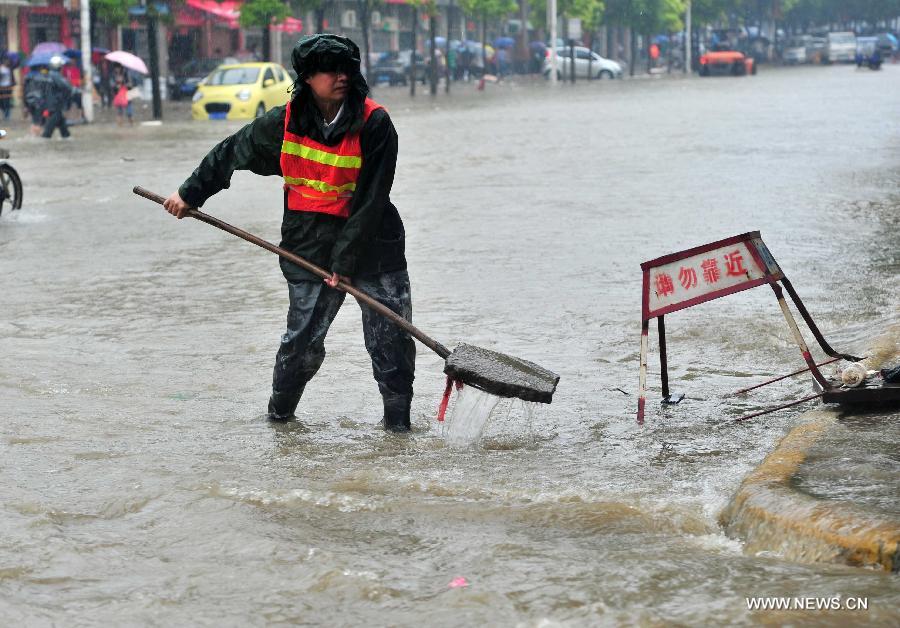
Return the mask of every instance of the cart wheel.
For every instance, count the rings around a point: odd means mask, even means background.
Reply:
[[[22,202],[22,187],[21,180],[16,170],[10,164],[0,164],[0,214],[5,209],[16,210],[21,208]]]

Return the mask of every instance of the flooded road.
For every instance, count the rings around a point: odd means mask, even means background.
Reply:
[[[857,353],[900,319],[900,65],[875,73],[835,66],[774,71],[739,79],[643,80],[563,86],[508,84],[411,101],[403,90],[379,89],[400,135],[400,160],[392,197],[405,221],[416,325],[449,347],[464,341],[531,360],[562,375],[553,403],[529,417],[519,404],[501,401],[478,449],[447,448],[434,418],[444,383],[441,359],[419,346],[412,435],[400,438],[377,429],[382,411],[355,304],[347,300],[328,337],[326,362],[307,390],[294,423],[271,426],[263,417],[288,295],[275,257],[196,221],[177,221],[130,191],[135,184],[166,195],[176,188],[214,143],[239,126],[167,120],[163,127],[76,127],[70,143],[16,137],[6,144],[26,186],[24,208],[0,219],[0,469],[4,484],[0,523],[0,614],[8,624],[382,625],[612,625],[800,623],[896,625],[900,620],[898,576],[843,566],[793,563],[773,554],[748,555],[719,529],[717,516],[743,478],[795,423],[802,406],[736,425],[731,419],[771,404],[811,394],[809,378],[792,379],[743,398],[726,397],[733,390],[800,367],[802,361],[771,292],[753,290],[667,317],[670,382],[689,397],[678,406],[660,408],[656,332],[652,331],[647,425],[635,426],[640,320],[640,261],[757,228],[835,349]],[[280,182],[238,172],[231,188],[206,203],[207,212],[273,241],[280,238]],[[750,613],[746,596],[868,597],[868,612]],[[895,449],[879,450],[880,483],[897,473]],[[807,490],[827,493],[839,472]],[[470,586],[447,589],[458,576]]]

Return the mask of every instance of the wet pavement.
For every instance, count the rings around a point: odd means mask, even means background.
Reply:
[[[811,394],[808,378],[789,380],[738,399],[727,393],[799,367],[802,361],[771,293],[756,289],[667,317],[671,388],[688,396],[679,406],[659,407],[656,334],[652,332],[647,425],[635,426],[640,320],[640,261],[757,228],[835,349],[859,354],[900,319],[900,115],[900,65],[873,72],[835,66],[768,71],[747,78],[642,80],[551,86],[539,82],[468,87],[434,100],[399,89],[378,89],[398,128],[401,155],[392,197],[405,221],[416,325],[448,347],[462,341],[532,361],[562,375],[551,406],[539,406],[532,419],[520,402],[501,401],[478,449],[447,448],[434,418],[444,383],[442,359],[419,346],[412,435],[400,437],[379,431],[381,410],[355,304],[342,308],[328,337],[326,362],[301,401],[298,422],[274,426],[262,420],[288,297],[275,257],[196,221],[175,221],[157,206],[130,193],[135,184],[168,195],[214,143],[240,125],[179,121],[177,107],[161,127],[75,126],[71,141],[30,139],[18,127],[4,143],[25,184],[24,209],[0,218],[0,471],[5,479],[0,524],[0,614],[8,623],[261,625],[282,623],[375,624],[748,624],[769,621],[888,625],[900,621],[897,576],[851,567],[794,563],[772,554],[748,555],[715,521],[741,480],[795,423],[802,406],[736,425],[730,420],[768,405]],[[282,199],[278,181],[238,172],[231,188],[207,202],[204,211],[277,242]],[[748,613],[745,596],[868,596],[868,612]],[[865,502],[867,469],[855,466],[805,489],[824,498],[846,489]],[[896,488],[897,432],[889,430],[874,463],[881,481]],[[842,449],[859,440],[854,429],[827,445]],[[873,441],[882,433],[875,417],[865,422]],[[470,586],[447,589],[458,576]]]

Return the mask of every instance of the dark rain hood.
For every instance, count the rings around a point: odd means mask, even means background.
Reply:
[[[340,131],[357,132],[364,125],[363,108],[365,99],[369,92],[369,88],[360,68],[360,51],[357,45],[347,37],[331,34],[315,34],[299,40],[292,51],[291,58],[292,67],[297,74],[292,96],[291,119],[289,123],[290,130],[301,135],[306,135],[318,112],[313,103],[311,89],[304,80],[317,72],[341,70],[347,72],[350,86],[345,103],[346,119],[347,128]]]

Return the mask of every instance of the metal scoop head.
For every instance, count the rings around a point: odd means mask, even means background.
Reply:
[[[446,358],[444,372],[452,378],[474,386],[492,394],[503,397],[515,397],[528,401],[550,404],[560,376],[529,361],[479,347],[462,343]]]

